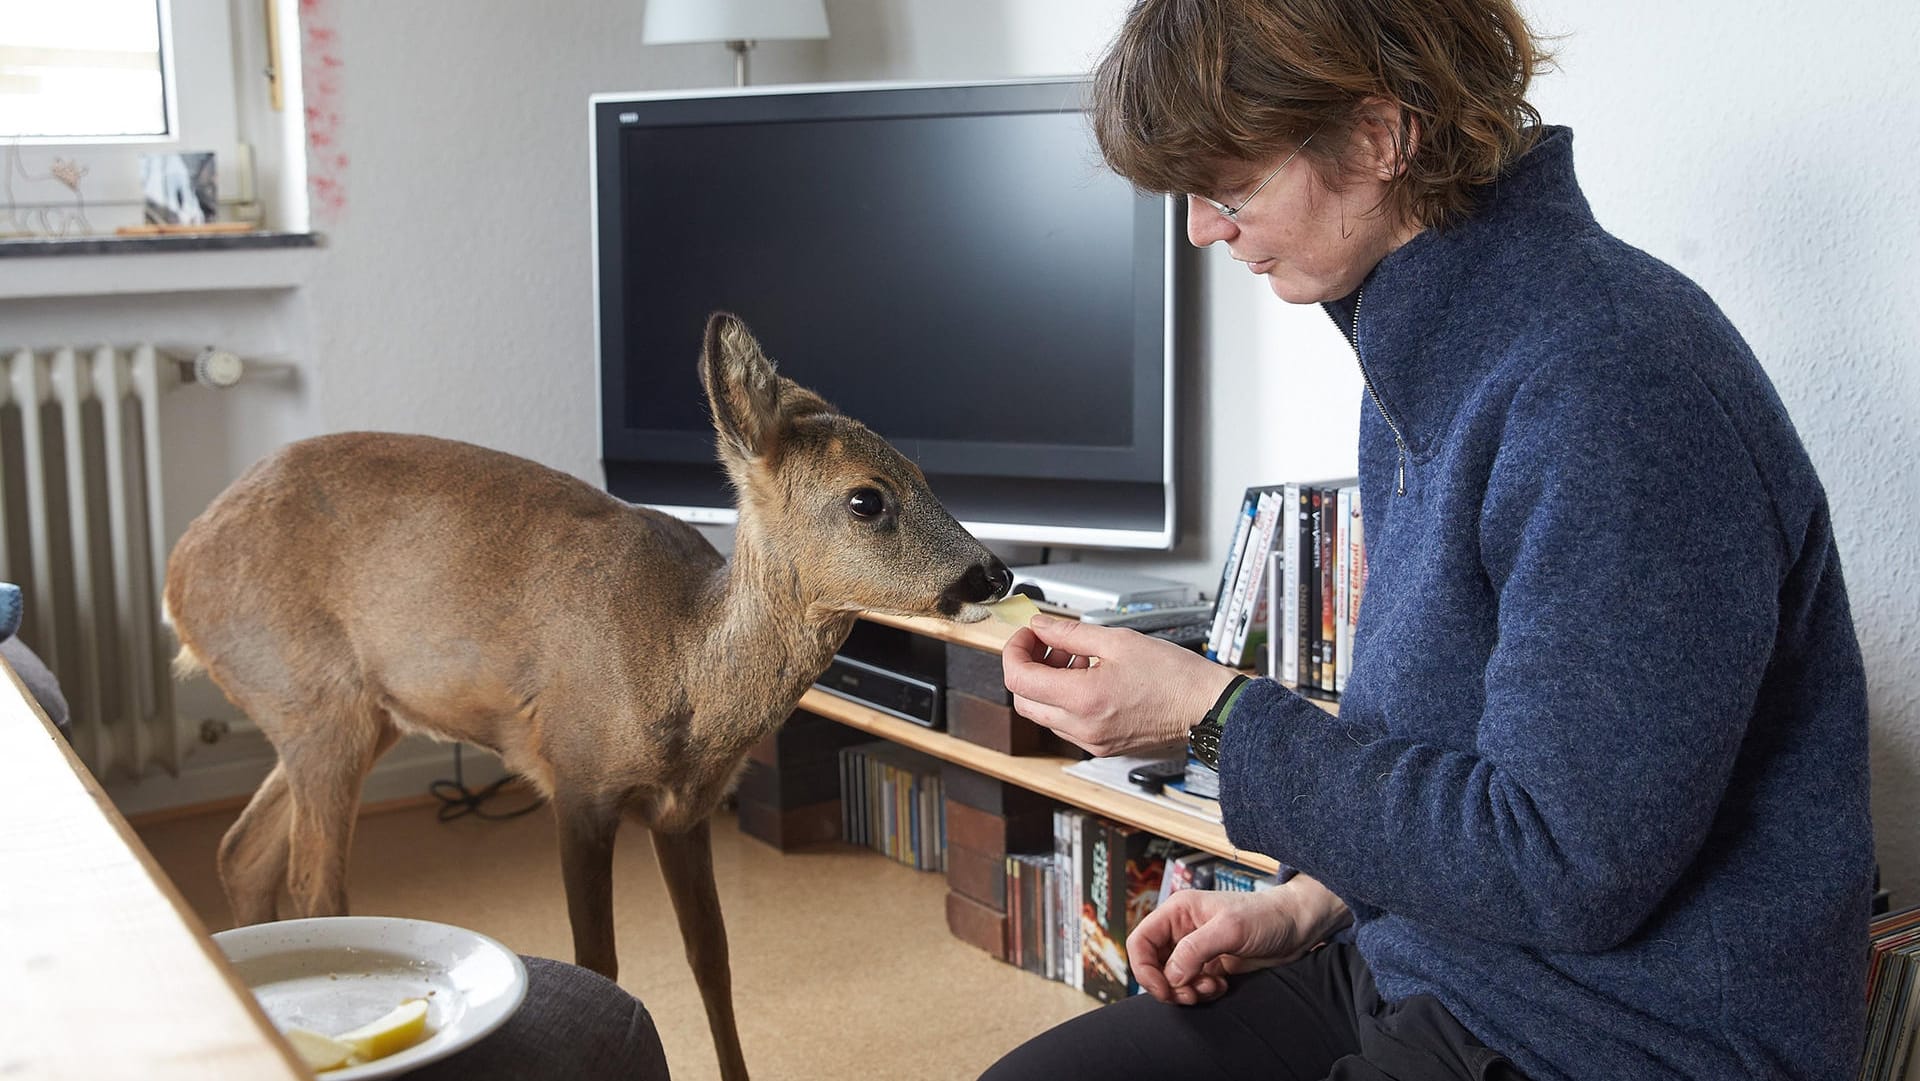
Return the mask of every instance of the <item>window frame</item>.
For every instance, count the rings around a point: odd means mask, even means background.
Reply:
[[[251,197],[250,180],[238,166],[240,97],[243,90],[238,58],[248,53],[238,46],[236,35],[248,26],[236,18],[231,0],[153,0],[159,19],[167,133],[86,137],[58,136],[17,137],[0,140],[0,168],[14,168],[10,146],[19,146],[19,168],[33,175],[45,174],[56,158],[77,163],[88,170],[80,189],[86,217],[95,234],[112,233],[114,226],[139,223],[144,205],[139,173],[141,155],[177,150],[181,152],[214,151],[222,204],[238,196]],[[76,206],[69,190],[46,181],[25,182],[15,173],[16,210],[24,215],[44,208],[63,210]]]

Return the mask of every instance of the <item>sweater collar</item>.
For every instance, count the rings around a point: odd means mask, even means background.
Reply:
[[[1542,237],[1583,231],[1594,226],[1591,211],[1574,175],[1570,129],[1547,126],[1533,146],[1495,181],[1484,188],[1470,216],[1445,230],[1427,229],[1382,259],[1366,277],[1359,292],[1358,347],[1363,371],[1386,414],[1406,439],[1415,458],[1424,458],[1433,434],[1445,426],[1463,395],[1497,358],[1497,351],[1462,347],[1481,338],[1497,301],[1517,284],[1516,261],[1537,247]],[[1355,332],[1354,297],[1323,305],[1345,336]]]

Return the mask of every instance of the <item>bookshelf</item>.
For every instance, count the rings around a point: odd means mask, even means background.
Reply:
[[[1278,866],[1272,858],[1233,847],[1221,826],[1062,772],[1072,759],[1056,756],[1013,756],[908,722],[816,689],[809,689],[799,704],[803,709],[868,733],[1113,820],[1138,827],[1189,846],[1272,873]],[[998,654],[1014,628],[995,620],[971,624],[954,624],[931,619],[866,613],[862,618],[939,640]],[[1315,703],[1332,712],[1332,703]]]

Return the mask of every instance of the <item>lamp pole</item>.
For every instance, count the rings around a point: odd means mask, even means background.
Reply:
[[[750,82],[750,53],[761,40],[820,40],[830,36],[825,0],[645,0],[642,42],[651,45],[722,42],[734,55],[735,87],[744,89]]]
[[[735,67],[736,87],[746,87],[749,79],[749,51],[756,45],[756,41],[735,39],[727,41],[726,46],[735,53]]]

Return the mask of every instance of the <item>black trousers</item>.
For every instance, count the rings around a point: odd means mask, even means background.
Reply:
[[[1391,1004],[1383,1002],[1357,949],[1347,944],[1330,944],[1291,964],[1234,978],[1227,993],[1207,1005],[1168,1005],[1140,994],[1063,1023],[1014,1050],[987,1071],[980,1081],[1060,1081],[1079,1077],[1104,1081],[1167,1081],[1170,1077],[1198,1081],[1525,1081],[1508,1060],[1480,1043],[1434,997],[1422,995]]]

